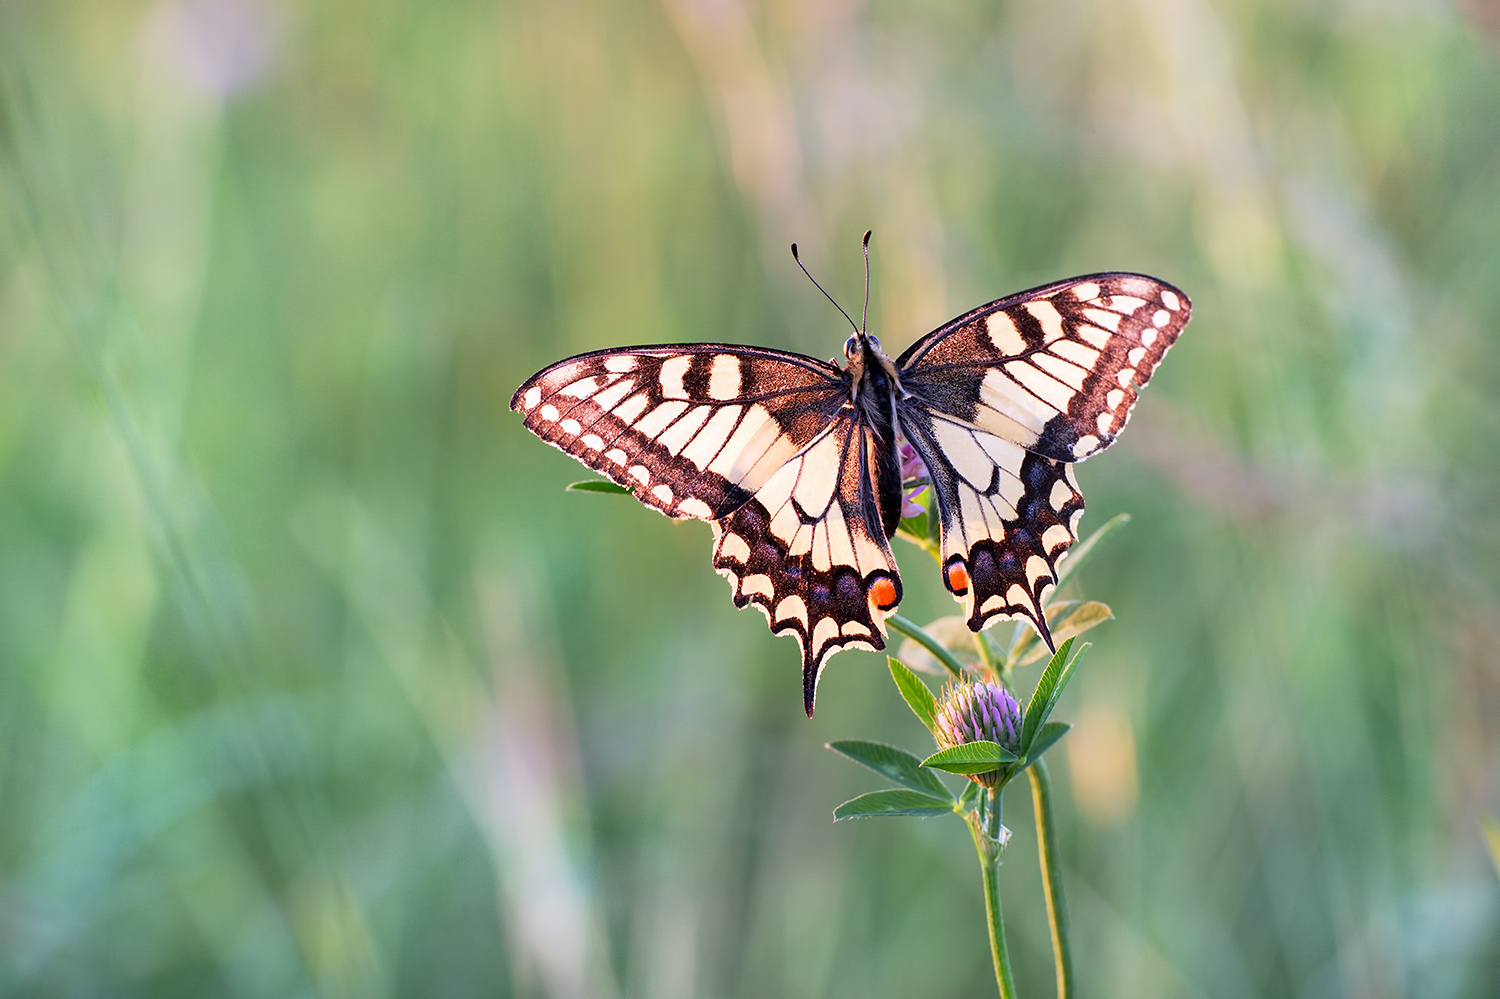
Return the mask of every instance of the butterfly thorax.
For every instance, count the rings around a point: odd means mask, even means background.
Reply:
[[[879,500],[880,528],[888,538],[894,535],[900,519],[900,454],[896,439],[898,422],[896,412],[898,399],[904,394],[897,366],[883,351],[876,336],[860,332],[845,342],[850,396],[849,406],[858,410],[862,422],[871,432],[865,469],[873,494]]]

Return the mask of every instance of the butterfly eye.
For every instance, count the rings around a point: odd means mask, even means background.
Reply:
[[[858,337],[852,336],[846,340],[845,351],[846,358],[853,359],[858,349]]]
[[[878,351],[881,350],[881,345],[877,337],[872,334],[867,334],[866,337],[871,347]]]

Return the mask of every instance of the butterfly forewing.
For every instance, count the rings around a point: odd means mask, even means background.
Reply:
[[[1063,461],[1080,460],[1108,446],[1124,426],[1138,393],[1189,319],[1190,303],[1182,292],[1159,280],[1138,274],[1110,273],[1071,279],[993,302],[956,319],[914,344],[899,360],[904,387],[932,407],[1044,456]]]
[[[717,520],[739,508],[784,465],[826,428],[848,394],[843,374],[837,367],[796,354],[721,344],[690,344],[616,349],[581,355],[556,363],[525,381],[512,398],[511,407],[525,414],[525,426],[535,434],[632,491],[638,499],[672,517]]]

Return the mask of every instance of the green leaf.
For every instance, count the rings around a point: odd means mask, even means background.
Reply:
[[[1038,759],[1071,729],[1071,724],[1055,721],[1049,721],[1041,726],[1028,750],[1026,761],[1029,766]]]
[[[1064,585],[1093,552],[1100,542],[1130,521],[1129,514],[1120,513],[1103,525],[1091,535],[1076,545],[1067,553],[1062,562],[1057,585],[1058,590]]]
[[[918,630],[947,652],[964,668],[978,663],[979,658],[974,646],[974,633],[968,630],[964,617],[955,615],[936,619]],[[952,671],[940,661],[920,638],[912,637],[905,640],[899,648],[899,657],[907,666],[915,671],[944,676],[950,676]]]
[[[1078,605],[1073,602],[1061,605],[1075,608],[1069,613],[1059,616],[1060,620],[1054,624],[1049,622],[1049,628],[1055,642],[1062,642],[1082,634],[1114,618],[1112,612],[1106,604],[1096,601],[1086,601]],[[1043,658],[1046,652],[1045,645],[1038,643],[1017,661],[1017,665],[1025,665]]]
[[[1037,732],[1047,719],[1071,677],[1076,663],[1088,646],[1084,646],[1079,652],[1079,657],[1068,659],[1075,639],[1067,639],[1058,649],[1040,678],[1027,706],[1023,722],[1022,745],[1023,753],[1028,753]]]
[[[854,818],[877,816],[934,816],[954,812],[955,804],[951,797],[940,798],[907,789],[891,789],[864,794],[839,805],[834,811],[835,821]]]
[[[1016,755],[998,744],[990,741],[978,741],[942,750],[921,761],[921,766],[961,775],[982,774],[997,770],[1018,760]]]
[[[857,740],[840,740],[826,744],[829,749],[841,754],[912,790],[939,796],[945,796],[951,800],[952,794],[931,771],[922,768],[921,761],[914,755],[899,748],[875,741]]]
[[[609,494],[618,494],[631,495],[630,490],[613,482],[604,480],[586,480],[568,484],[564,490]]]
[[[916,716],[929,731],[933,728],[936,710],[935,698],[919,677],[895,658],[889,657],[888,664],[893,678],[903,698]]]

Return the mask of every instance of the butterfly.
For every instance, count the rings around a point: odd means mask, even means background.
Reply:
[[[714,343],[619,347],[560,360],[524,381],[510,401],[529,431],[628,489],[643,503],[673,518],[708,520],[714,533],[713,567],[730,581],[736,607],[754,606],[766,616],[772,633],[792,633],[802,649],[804,710],[812,716],[817,683],[828,657],[844,648],[884,649],[885,619],[902,600],[902,582],[890,547],[903,507],[902,444],[925,465],[931,513],[940,524],[941,577],[977,633],[995,619],[1024,618],[1053,646],[1041,605],[1071,544],[1084,506],[1071,466],[1109,446],[1121,432],[1141,389],[1189,319],[1190,299],[1170,284],[1142,274],[1111,272],[1070,278],[990,302],[949,321],[892,359],[861,323],[844,345],[845,365],[771,348]]]

